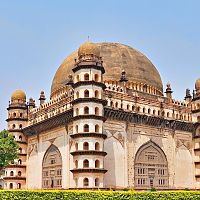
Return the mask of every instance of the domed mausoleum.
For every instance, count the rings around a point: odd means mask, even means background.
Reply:
[[[19,145],[19,157],[5,169],[4,188],[9,189],[67,189],[71,188],[84,189],[112,188],[117,189],[131,188],[142,190],[153,188],[159,190],[188,188],[193,189],[200,189],[200,145],[200,82],[198,78],[192,96],[188,87],[186,90],[185,97],[183,101],[173,99],[173,87],[168,83],[164,90],[159,72],[146,56],[129,46],[117,43],[98,43],[86,42],[65,59],[58,69],[53,80],[50,99],[46,99],[44,90],[39,94],[38,103],[31,97],[26,103],[26,95],[22,90],[17,90],[12,94],[8,109],[8,128]]]
[[[138,51],[126,45],[121,44],[117,43],[109,43],[103,42],[105,43],[98,43],[96,44],[100,51],[100,56],[102,57],[103,63],[105,69],[104,80],[109,81],[118,81],[120,78],[122,70],[125,70],[129,82],[134,83],[152,86],[158,94],[162,95],[163,91],[163,85],[159,73],[155,67],[147,57]],[[66,77],[72,73],[72,69],[74,65],[74,61],[78,56],[78,49],[75,52],[68,56],[60,66],[55,74],[51,88],[52,97],[56,92],[66,84]],[[80,49],[84,47],[81,46]]]

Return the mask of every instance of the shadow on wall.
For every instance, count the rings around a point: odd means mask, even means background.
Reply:
[[[116,142],[114,138],[112,137],[106,140],[105,139],[104,148],[105,152],[107,152],[107,156],[106,156],[104,161],[105,163],[105,169],[109,170],[106,172],[104,180],[106,189],[107,188],[112,187],[116,187],[116,171],[115,160],[114,145]],[[120,163],[120,160],[119,161]]]

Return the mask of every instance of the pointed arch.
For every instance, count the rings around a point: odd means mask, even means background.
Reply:
[[[167,189],[168,187],[169,178],[168,169],[168,165],[167,158],[163,150],[156,143],[151,140],[141,146],[138,150],[135,157],[134,170],[135,176],[135,188],[140,189],[145,189],[155,187],[153,188],[162,189]]]
[[[45,188],[58,189],[62,187],[62,158],[61,154],[59,150],[56,146],[52,144],[47,150],[43,158],[42,167],[42,187]]]

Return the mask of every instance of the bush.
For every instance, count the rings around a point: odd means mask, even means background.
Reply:
[[[136,200],[147,200],[145,199],[152,200],[180,200],[178,199],[185,200],[199,200],[200,198],[200,192],[193,191],[179,191],[173,192],[169,191],[165,192],[134,192],[130,191],[122,192],[124,191],[119,192],[107,191],[83,191],[79,190],[73,191],[75,190],[61,191],[47,191],[49,190],[44,191],[40,190],[33,191],[25,190],[27,191],[20,190],[22,191],[8,191],[2,190],[4,191],[0,191],[0,199],[3,200],[41,200],[80,200],[107,200],[105,199],[114,200],[129,200],[127,199]]]
[[[152,192],[156,192],[156,188],[153,187],[149,190]]]

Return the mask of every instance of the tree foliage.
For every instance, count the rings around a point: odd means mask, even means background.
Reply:
[[[4,130],[0,132],[0,169],[1,169],[7,166],[12,161],[18,157],[18,145],[11,134],[6,130]]]

